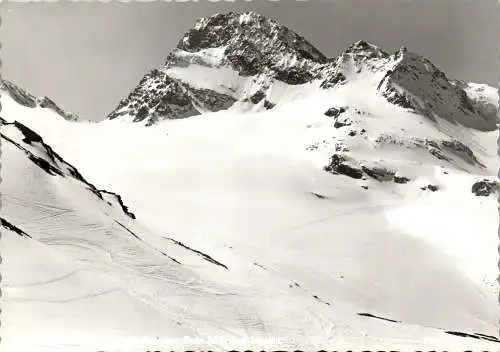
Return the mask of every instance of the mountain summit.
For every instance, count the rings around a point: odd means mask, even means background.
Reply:
[[[147,74],[127,98],[121,101],[117,108],[109,116],[110,120],[126,114],[135,122],[146,120],[149,126],[160,120],[188,117],[206,111],[216,111],[230,107],[237,101],[246,101],[259,102],[262,94],[259,89],[268,87],[274,79],[292,85],[308,83],[317,75],[318,69],[328,61],[326,57],[302,37],[274,20],[266,18],[253,12],[237,13],[232,12],[200,19],[182,38],[175,49],[170,53],[164,66]],[[184,74],[186,69],[190,68],[192,79]],[[253,88],[249,86],[252,79],[258,81]],[[273,105],[268,101],[266,106]]]
[[[324,63],[328,60],[323,54],[302,37],[286,27],[281,25],[276,21],[253,12],[237,13],[231,12],[227,14],[219,14],[198,20],[194,27],[186,33],[184,37],[180,40],[177,49],[192,53],[211,48],[224,48],[224,56],[234,69],[244,74],[257,74],[265,67],[274,67],[278,69],[282,65],[281,59],[286,56],[294,56],[298,60],[310,61],[317,63]]]
[[[404,47],[392,54],[388,53],[374,45],[361,40],[351,45],[336,58],[328,58],[301,36],[274,20],[253,12],[236,13],[231,12],[200,19],[180,40],[177,46],[169,55],[165,64],[145,75],[138,85],[109,115],[109,120],[118,118],[153,125],[162,120],[184,118],[207,112],[213,112],[230,108],[242,111],[261,109],[270,109],[277,105],[308,94],[313,90],[331,89],[363,79],[368,83],[363,89],[366,94],[376,95],[404,109],[410,109],[434,120],[438,116],[450,121],[482,130],[492,130],[496,128],[496,111],[493,104],[477,94],[469,94],[473,89],[468,85],[458,85],[424,57],[410,52]]]

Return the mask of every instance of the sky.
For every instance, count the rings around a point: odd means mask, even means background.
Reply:
[[[0,7],[1,24],[0,33],[1,76],[38,96],[48,96],[64,109],[76,113],[82,118],[96,121],[104,119],[137,84],[145,73],[163,64],[168,54],[199,17],[206,17],[218,12],[253,10],[275,19],[302,35],[327,56],[337,56],[353,42],[363,39],[391,52],[404,45],[410,50],[427,57],[450,77],[463,80],[497,85],[500,74],[499,58],[500,52],[500,23],[498,19],[499,3],[495,0],[277,0],[193,1],[180,0],[165,2],[52,2],[1,2]]]

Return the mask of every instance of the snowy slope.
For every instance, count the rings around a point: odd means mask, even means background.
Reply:
[[[331,343],[337,348],[448,348],[498,349],[494,336],[498,336],[497,235],[498,221],[496,187],[498,163],[493,115],[499,95],[490,87],[447,80],[427,61],[403,49],[392,56],[365,42],[357,42],[335,60],[325,60],[304,41],[286,32],[293,52],[303,54],[316,78],[302,84],[283,80],[279,72],[296,64],[282,65],[282,58],[267,63],[266,71],[247,76],[225,62],[226,55],[208,45],[221,39],[200,37],[197,46],[184,44],[172,55],[183,59],[154,72],[155,79],[145,78],[112,118],[97,124],[68,122],[49,109],[23,106],[6,91],[1,98],[3,119],[14,123],[2,126],[2,217],[32,237],[23,239],[9,229],[4,251],[18,251],[32,259],[19,271],[16,258],[5,257],[7,290],[3,296],[14,327],[9,332],[14,346],[27,329],[15,300],[37,296],[36,309],[43,313],[29,317],[31,326],[44,325],[33,346],[45,343],[62,346],[72,340],[45,324],[43,312],[53,309],[70,330],[81,332],[79,341],[99,331],[94,344],[120,350],[119,336],[145,336],[144,340],[126,341],[129,349],[164,348],[172,342],[222,348],[248,348],[251,337],[255,348],[267,348],[274,341],[279,348],[320,349]],[[177,113],[164,120],[153,107],[145,112],[141,123],[135,123],[138,103],[157,96],[158,89],[167,91],[164,106]],[[108,310],[100,325],[91,326],[85,313],[76,321],[64,317],[74,306],[62,303],[70,297],[84,297],[81,311]],[[222,38],[254,17],[229,15],[239,22],[223,23],[224,16],[200,21],[186,37],[190,38],[209,24],[219,27]],[[128,320],[104,306],[106,290],[115,290],[115,307],[136,305]],[[62,291],[17,291],[19,285],[56,281]],[[61,173],[48,174],[29,158],[29,153],[45,160]],[[42,258],[49,258],[41,281],[29,275]],[[245,99],[253,89],[266,86],[266,95],[256,103]],[[407,80],[400,67],[419,66],[416,79]],[[81,266],[100,280],[71,274]],[[85,175],[85,179],[49,149],[49,145]],[[27,138],[24,124],[44,136]],[[54,279],[69,276],[79,284]],[[182,340],[184,336],[200,338],[200,342]],[[258,45],[266,32],[254,36]],[[476,107],[471,111],[464,108],[468,101]],[[116,326],[114,331],[105,330],[105,324]],[[65,260],[64,270],[60,270],[59,260]],[[118,196],[98,189],[112,189]],[[462,337],[444,333],[468,334]]]
[[[19,116],[24,122],[37,127],[100,186],[110,185],[123,196],[133,213],[160,236],[151,235],[154,246],[184,264],[198,268],[202,276],[216,281],[218,289],[236,295],[236,302],[224,297],[224,305],[205,314],[194,314],[198,321],[219,315],[203,335],[265,337],[294,335],[301,344],[311,343],[318,348],[326,338],[345,337],[361,343],[377,343],[394,337],[400,326],[376,326],[365,338],[363,324],[373,324],[368,317],[357,318],[357,313],[368,313],[416,325],[495,335],[497,311],[494,281],[496,270],[496,211],[494,197],[475,197],[470,190],[471,184],[490,172],[459,159],[439,165],[440,160],[420,147],[401,152],[388,143],[378,142],[374,136],[393,127],[389,121],[361,115],[369,138],[346,137],[342,128],[335,129],[331,118],[323,114],[332,100],[319,96],[314,102],[302,101],[273,112],[250,114],[220,113],[171,122],[149,129],[114,122],[80,125],[65,122],[49,127],[36,116],[16,113],[14,103],[3,100],[5,116]],[[332,175],[322,170],[335,147],[335,142],[350,146],[357,161],[374,159],[374,151],[383,149],[385,157],[383,161],[413,180],[409,184],[381,183],[372,179],[356,180],[343,175]],[[161,294],[164,283],[154,282],[138,290],[166,314],[172,315],[173,305],[163,306],[165,299],[171,302],[171,294]],[[6,192],[4,212],[12,208],[12,218],[31,232],[41,228],[38,215],[31,225]],[[208,262],[197,255],[175,254],[179,249],[168,249],[175,241],[206,254],[229,269]],[[402,341],[421,341],[421,336],[434,336],[433,331],[403,328]],[[442,138],[441,134],[415,120],[411,135]],[[494,164],[494,156],[476,148],[483,163]],[[337,328],[325,331],[323,323],[311,324],[310,319],[318,320],[318,315]],[[419,187],[428,183],[439,184],[439,192],[422,191]],[[157,255],[146,251],[133,256],[147,262]],[[59,219],[43,226],[69,227],[66,220]],[[479,145],[490,133],[478,133],[470,136]],[[392,113],[394,117],[419,120],[417,116]],[[214,307],[214,298],[205,292],[206,305]],[[120,232],[120,226],[106,224],[104,228]],[[278,296],[284,304],[269,309]],[[4,175],[3,189],[13,189]],[[114,238],[110,252],[120,252]],[[3,170],[18,169],[6,163]],[[82,205],[80,209],[95,209],[95,206]],[[434,341],[448,341],[443,334]],[[88,231],[88,220],[80,225]],[[309,341],[304,336],[319,336]],[[467,166],[476,173],[463,171]],[[66,139],[59,138],[63,129]],[[204,282],[202,288],[214,285]],[[18,198],[33,199],[20,194]],[[173,239],[161,241],[161,236]]]
[[[158,261],[159,254],[141,241],[135,239],[124,229],[132,219],[122,209],[121,205],[106,193],[98,190],[83,179],[77,170],[65,162],[35,133],[19,123],[2,125],[2,221],[27,234],[21,239],[12,231],[2,232],[3,279],[2,284],[2,345],[13,349],[40,339],[50,342],[53,338],[78,339],[80,334],[87,338],[93,334],[101,334],[107,338],[111,336],[127,336],[131,334],[149,334],[153,331],[159,331],[157,323],[161,321],[173,331],[178,328],[175,324],[138,298],[133,290],[120,288],[119,280],[128,280],[137,276],[138,266],[129,255],[144,252],[151,262]],[[145,317],[143,322],[132,319],[135,315]],[[175,265],[170,259],[166,264]],[[125,264],[124,270],[116,270]]]

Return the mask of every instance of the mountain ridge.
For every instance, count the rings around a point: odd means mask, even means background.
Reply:
[[[109,120],[128,114],[134,122],[146,121],[147,126],[153,125],[163,120],[189,117],[208,111],[219,111],[239,104],[249,109],[262,102],[263,109],[272,108],[281,102],[268,98],[269,92],[278,83],[298,87],[312,84],[317,89],[331,89],[356,79],[365,70],[386,73],[380,80],[373,82],[378,88],[378,93],[389,102],[425,115],[432,119],[436,116],[482,130],[492,130],[497,127],[490,108],[484,108],[481,103],[473,104],[463,86],[455,84],[429,60],[402,47],[391,55],[375,45],[362,40],[355,42],[337,57],[328,58],[301,36],[276,21],[251,11],[239,13],[231,12],[199,19],[195,24],[180,40],[176,48],[169,54],[163,67],[153,70],[143,78],[129,96],[123,99],[115,110],[108,115]],[[196,98],[197,78],[211,83],[204,86],[203,95],[210,95],[209,101],[200,101]],[[216,85],[216,80],[224,80],[224,85]]]
[[[55,112],[59,115],[66,120],[71,121],[81,121],[79,117],[75,114],[64,110],[57,105],[53,100],[46,96],[37,97],[30,93],[13,82],[2,78],[0,78],[0,90],[8,94],[14,100],[21,105],[28,108],[46,108],[51,110]]]

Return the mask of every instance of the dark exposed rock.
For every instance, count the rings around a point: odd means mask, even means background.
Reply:
[[[0,88],[6,90],[10,95],[14,101],[23,106],[31,108],[35,108],[37,105],[36,101],[36,97],[15,85],[15,84],[11,82],[6,80],[0,79]]]
[[[214,112],[227,109],[233,105],[236,100],[231,96],[213,91],[208,89],[194,88],[195,87],[185,86],[186,89],[189,95],[197,104],[201,104],[205,108]]]
[[[326,199],[327,197],[323,195],[313,192],[311,194],[315,196],[316,198],[321,199]]]
[[[29,238],[31,238],[32,237],[22,230],[5,219],[4,218],[0,218],[0,222],[1,226],[17,234],[22,237]]]
[[[110,120],[126,114],[132,116],[134,122],[146,121],[150,124],[164,118],[169,118],[173,119],[187,117],[200,114],[194,107],[183,85],[177,80],[171,78],[158,70],[154,70],[143,78],[139,84],[130,94],[127,98],[123,99],[115,110],[108,117]]]
[[[47,108],[52,110],[64,118],[69,121],[76,121],[79,119],[78,118],[75,114],[69,113],[65,111],[57,105],[54,101],[47,97],[42,97],[37,99],[37,101],[38,105],[42,108]]]
[[[266,108],[268,110],[273,109],[276,105],[276,104],[269,101],[270,100],[265,100],[264,103],[264,108]]]
[[[357,313],[358,315],[372,318],[379,319],[387,321],[396,323],[400,323],[400,321],[395,320],[379,316],[369,313]]]
[[[192,248],[179,241],[173,239],[168,237],[163,237],[166,239],[172,242],[177,245],[182,247],[192,252],[201,257],[205,260],[211,263],[224,268],[227,269],[229,268],[224,264],[214,259],[210,256],[209,255],[198,250]]]
[[[296,67],[288,67],[284,69],[276,69],[275,72],[276,72],[274,77],[278,80],[286,83],[292,85],[298,85],[307,83],[311,81],[315,78],[315,75],[310,72],[307,68]]]
[[[362,166],[362,171],[372,178],[376,179],[378,181],[389,181],[393,180],[394,176],[395,173],[392,171],[382,167],[374,167],[370,168],[366,166]]]
[[[497,337],[490,335],[479,333],[474,333],[474,335],[478,336],[483,339],[496,342],[500,342],[500,339]]]
[[[346,111],[347,110],[343,107],[338,108],[332,107],[333,108],[329,108],[324,114],[327,116],[336,118]]]
[[[59,175],[64,177],[64,173],[58,168],[53,165],[48,161],[42,158],[35,155],[31,152],[5,135],[0,132],[0,136],[6,141],[14,145],[19,149],[25,153],[30,160],[44,171],[53,176]],[[55,161],[55,156],[57,156],[50,147],[44,144],[40,136],[30,129],[20,123],[16,121],[13,123],[2,123],[5,125],[13,125],[17,127],[24,137],[22,141],[27,144],[31,144],[35,142],[40,143],[41,147],[45,148],[47,154],[51,161]]]
[[[424,144],[428,151],[435,157],[441,160],[450,161],[450,159],[442,153],[441,149],[438,143],[432,140],[425,140]]]
[[[113,192],[108,191],[104,190],[99,190],[99,193],[104,194],[108,194],[112,196],[118,203],[119,204],[122,211],[129,217],[133,219],[136,219],[136,215],[129,211],[129,208],[125,205],[121,196],[120,195]]]
[[[487,179],[483,179],[483,180],[475,182],[472,186],[471,190],[474,195],[479,196],[488,196],[497,192],[499,186],[497,182],[488,180]]]
[[[439,188],[438,186],[434,185],[428,185],[427,188],[428,189],[433,192],[437,191]]]
[[[208,48],[225,47],[225,57],[232,67],[243,76],[254,75],[260,73],[264,67],[272,67],[276,68],[282,56],[294,56],[299,60],[309,61],[313,63],[325,63],[328,59],[302,37],[273,20],[252,12],[238,13],[230,12],[226,14],[219,14],[206,18],[200,19],[192,29],[186,33],[177,46],[178,49],[193,52]],[[306,71],[300,73],[296,72],[290,76],[284,71],[278,73],[278,77],[292,84],[298,84],[308,79]]]
[[[169,53],[165,62],[164,67],[167,68],[173,67],[184,68],[188,67],[193,64],[201,66],[210,67],[214,67],[214,65],[206,60],[200,56],[189,56],[179,55],[179,49],[175,49],[170,53]]]
[[[345,161],[345,158],[343,156],[336,154],[334,154],[331,158],[331,165],[338,165]]]
[[[394,178],[393,179],[395,183],[401,184],[405,184],[411,181],[409,178],[402,176],[394,176]]]
[[[388,102],[397,105],[406,109],[411,109],[415,110],[416,108],[412,101],[406,94],[398,92],[398,91],[392,88],[389,88],[384,94]]]
[[[28,156],[31,161],[37,165],[43,170],[49,174],[53,176],[57,175],[65,177],[64,176],[64,174],[57,168],[44,159],[33,155],[33,154],[28,155]]]
[[[351,166],[345,163],[345,159],[337,154],[334,154],[331,159],[330,164],[324,168],[325,171],[336,174],[342,174],[355,179],[361,179],[363,176],[363,172],[359,169]]]
[[[222,45],[230,39],[231,35],[230,30],[224,26],[227,17],[223,14],[216,14],[206,20],[206,24],[204,27],[192,28],[181,40],[176,47],[189,52],[193,52],[210,47],[217,47]],[[218,27],[218,31],[212,30]]]
[[[338,120],[334,122],[334,128],[339,128],[347,126],[349,126],[353,123],[348,119],[343,120],[345,121],[338,121]]]
[[[494,336],[487,335],[478,333],[469,333],[457,331],[445,331],[445,333],[452,335],[458,336],[460,337],[477,339],[486,340],[488,341],[500,343],[500,339]]]
[[[454,155],[471,165],[477,165],[483,167],[484,166],[477,158],[473,152],[468,146],[461,142],[456,140],[435,141],[427,139],[422,143],[430,153],[435,157],[441,160],[451,161],[453,155]],[[417,145],[422,144],[421,140]]]
[[[392,70],[388,70],[384,76],[380,81],[377,87],[377,91],[380,91],[383,85],[393,72]],[[389,94],[391,93],[388,91],[386,92],[384,92],[384,96],[388,97],[386,96]]]
[[[433,192],[437,192],[435,191],[439,190],[439,187],[435,185],[429,184],[429,185],[422,187],[421,186],[421,190],[429,190]]]
[[[385,58],[390,55],[376,46],[367,42],[363,40],[359,40],[348,47],[344,52],[348,54],[358,55],[362,56],[368,59],[379,58]]]
[[[463,90],[459,90],[457,91],[460,98],[461,106],[465,108],[467,110],[472,113],[474,113],[476,112],[474,107],[466,92]]]
[[[439,149],[432,148],[428,150],[432,155],[441,160],[450,161],[450,159],[444,155],[442,153]]]
[[[363,40],[361,40],[354,43],[344,52],[349,53],[363,51],[371,49],[371,45],[365,41]]]
[[[322,299],[317,295],[312,295],[312,297],[318,301],[327,305],[331,305],[330,303],[325,301]]]
[[[136,116],[133,121],[136,122],[141,121],[148,117],[149,111],[147,107],[148,106],[141,106],[137,111]]]
[[[19,131],[23,134],[24,138],[23,137],[23,142],[30,144],[34,142],[38,142],[39,143],[43,142],[43,141],[40,135],[39,135],[35,132],[17,121],[12,122],[16,128],[17,127]]]
[[[452,140],[450,141],[442,141],[441,143],[444,149],[449,151],[459,156],[468,163],[472,165],[476,164],[485,167],[476,157],[470,148],[461,142],[456,140]]]
[[[144,77],[141,82],[132,92],[127,98],[122,100],[115,111],[108,115],[108,119],[113,119],[126,114],[133,116],[133,121],[138,122],[146,120],[146,125],[149,126],[159,121],[166,119],[177,119],[190,117],[200,114],[195,106],[200,106],[209,111],[217,111],[229,108],[236,101],[233,97],[207,89],[195,88],[170,77],[163,72],[158,70],[154,70]]]
[[[238,72],[242,76],[252,76],[261,73],[265,67],[262,62],[266,61],[256,45],[248,40],[244,40],[240,43],[234,42],[225,49],[226,57],[234,70]]]
[[[333,87],[339,84],[344,84],[347,80],[347,79],[343,73],[339,72],[335,72],[335,73],[330,75],[321,83],[320,87],[324,89],[328,89]]]
[[[126,226],[120,222],[116,220],[113,221],[129,234],[136,239],[140,241],[143,241],[143,239],[136,233]],[[161,250],[156,248],[157,247],[153,247],[157,252],[164,256],[168,258],[177,264],[183,265],[182,264],[182,263],[175,259],[176,258],[171,257]]]
[[[260,101],[266,97],[265,93],[262,91],[260,90],[258,91],[250,97],[250,101],[254,104],[258,104]]]

